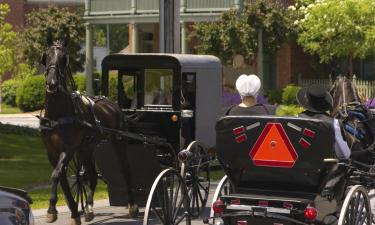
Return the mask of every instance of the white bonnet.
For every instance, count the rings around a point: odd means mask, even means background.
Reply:
[[[251,75],[241,74],[236,81],[236,88],[241,97],[242,98],[246,96],[250,96],[257,97],[258,94],[261,87],[261,82],[259,78],[256,75],[252,74]]]

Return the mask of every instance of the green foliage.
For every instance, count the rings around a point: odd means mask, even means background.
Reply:
[[[5,22],[5,18],[9,11],[10,10],[9,5],[5,4],[0,4],[0,78],[6,72],[12,69],[14,62],[14,45],[16,36],[16,32],[12,31],[12,26],[8,23]]]
[[[15,79],[5,80],[1,85],[1,93],[2,101],[7,104],[11,106],[16,106],[16,94],[18,86],[20,81]]]
[[[345,57],[350,64],[353,58],[364,58],[375,53],[375,0],[318,0],[314,1],[310,0],[298,0],[295,6],[290,7],[290,11],[294,12],[295,18],[294,24],[299,32],[298,39],[298,43],[303,47],[305,51],[311,54],[317,54],[320,58],[321,62],[329,62],[336,58]]]
[[[282,101],[282,94],[281,90],[268,90],[266,94],[265,94],[269,103],[272,104],[280,104]]]
[[[255,56],[258,46],[258,31],[263,30],[263,48],[266,53],[274,53],[287,38],[290,31],[289,29],[291,22],[288,11],[278,1],[256,0],[244,6],[243,11],[240,13],[234,10],[227,11],[222,14],[220,19],[216,22],[199,23],[195,26],[195,30],[190,37],[199,40],[197,48],[199,54],[213,54],[225,61],[231,60],[234,54],[242,54],[247,60],[252,60]]]
[[[45,80],[44,76],[40,75],[38,76],[32,76],[25,79],[22,82],[17,90],[16,99],[17,106],[22,110],[28,112],[26,111],[30,111],[37,110],[43,108],[44,104],[45,94]]]
[[[304,111],[304,109],[298,105],[293,105],[294,104],[290,105],[282,105],[278,106],[276,113],[277,116],[297,116]]]
[[[76,74],[78,75],[74,75],[73,78],[76,84],[77,88],[77,90],[81,92],[82,93],[86,91],[86,76],[85,76],[82,74]]]
[[[301,88],[297,86],[293,85],[289,85],[284,88],[283,87],[282,98],[282,103],[286,105],[294,104],[298,104],[296,99],[297,93]]]
[[[23,63],[19,63],[16,67],[14,71],[14,77],[17,79],[25,79],[27,77],[35,75],[37,71],[35,67],[31,67],[30,65]]]
[[[79,13],[71,11],[67,8],[59,8],[50,6],[47,8],[42,8],[33,11],[26,16],[26,27],[21,34],[21,43],[23,51],[23,58],[27,61],[29,65],[34,66],[40,62],[42,55],[45,51],[47,46],[46,47],[47,30],[52,30],[53,40],[58,40],[63,41],[69,33],[70,40],[67,51],[70,56],[70,62],[71,70],[74,72],[83,70],[84,54],[81,50],[81,45],[84,41],[85,33],[84,22],[82,17]]]
[[[108,95],[107,97],[112,101],[117,102],[118,98],[118,78],[117,74],[109,74],[109,79],[108,83],[109,87],[108,91]]]
[[[109,24],[110,53],[117,53],[124,49],[124,48],[128,46],[129,42],[129,29],[127,24],[111,24],[110,26]],[[94,40],[97,45],[101,46],[105,46],[106,44],[106,40],[107,26],[105,25],[96,25],[94,28]]]

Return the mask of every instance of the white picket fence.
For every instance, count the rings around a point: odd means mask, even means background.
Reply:
[[[355,75],[353,77],[353,83],[357,89],[360,95],[364,97],[365,98],[374,98],[375,96],[375,81],[357,79]],[[309,79],[299,78],[298,81],[298,86],[304,87],[313,84],[318,84],[325,87],[330,88],[333,83],[332,79]]]

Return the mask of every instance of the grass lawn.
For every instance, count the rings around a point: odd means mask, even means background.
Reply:
[[[50,177],[52,169],[49,163],[40,137],[33,137],[10,134],[0,134],[0,185],[5,186],[20,188],[27,190],[33,189],[37,186],[42,185],[44,186],[50,184]],[[31,191],[29,193],[34,202],[32,208],[34,209],[47,207],[50,195],[50,188],[44,188]],[[96,199],[100,199],[107,198],[106,184],[100,182],[97,189],[96,195]],[[59,191],[59,205],[63,205],[65,202],[61,191]]]
[[[50,184],[50,177],[52,169],[48,161],[45,150],[40,137],[34,137],[11,134],[0,134],[0,185],[25,189],[30,195],[33,200],[32,208],[37,209],[49,207],[48,206],[50,195],[50,188],[46,188],[45,186]],[[108,197],[106,185],[101,181],[99,181],[95,195],[95,199],[103,199]],[[224,174],[222,170],[211,171],[211,180],[216,181],[220,180]],[[59,197],[58,205],[64,205],[65,201],[61,190],[59,190],[58,199]],[[38,189],[37,186],[44,187]]]
[[[51,189],[47,188],[48,189],[42,189],[28,192],[30,193],[28,194],[32,197],[33,201],[32,208],[35,209],[47,208],[48,207]],[[103,181],[99,180],[97,187],[95,192],[94,199],[98,200],[99,199],[103,199],[108,198],[107,188]],[[57,206],[65,205],[65,199],[62,191],[60,187],[59,186],[58,193],[58,199]]]
[[[10,106],[6,104],[2,103],[1,106],[1,110],[0,114],[11,114],[22,113],[22,112],[19,108]]]

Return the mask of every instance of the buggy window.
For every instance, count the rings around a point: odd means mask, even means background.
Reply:
[[[136,86],[137,88],[136,81],[136,76],[132,75],[122,75],[119,84],[120,85],[119,92],[119,102],[122,108],[126,109],[128,108],[133,109],[137,108],[137,103]]]
[[[172,106],[172,95],[173,73],[173,69],[145,69],[144,74],[144,105],[151,105]]]

